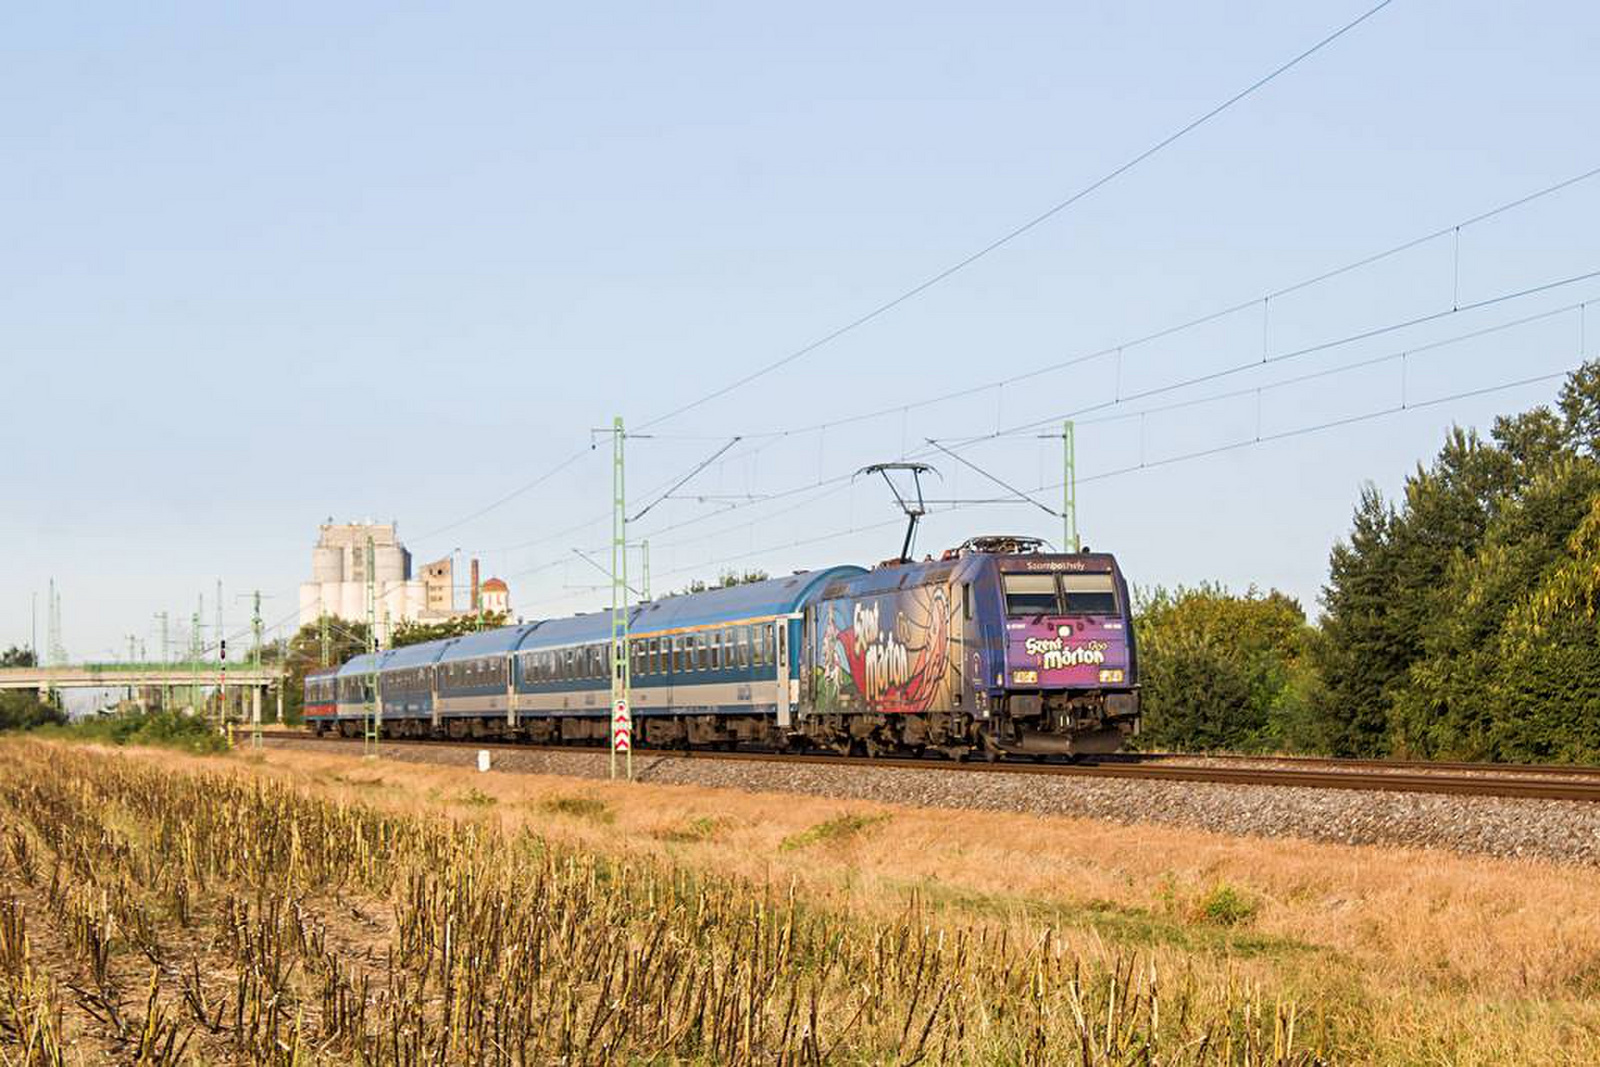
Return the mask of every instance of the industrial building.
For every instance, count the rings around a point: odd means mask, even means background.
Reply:
[[[367,617],[367,545],[371,540],[374,614],[381,630],[403,621],[437,621],[453,617],[453,566],[448,558],[424,565],[422,578],[412,578],[412,556],[397,537],[396,524],[357,523],[335,524],[331,520],[320,527],[318,541],[312,552],[312,580],[299,586],[300,625],[313,623],[323,614],[351,621],[364,621]]]

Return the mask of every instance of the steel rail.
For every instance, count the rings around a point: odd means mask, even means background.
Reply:
[[[1482,774],[1528,776],[1556,776],[1572,778],[1600,778],[1600,766],[1583,764],[1572,765],[1387,759],[1250,754],[1160,752],[1144,753],[1120,753],[1090,757],[1097,763],[1140,763],[1222,761],[1264,764],[1276,763],[1310,767],[1319,766],[1357,770],[1413,771],[1420,772],[1465,772]]]
[[[1334,789],[1589,802],[1600,803],[1600,781],[1564,780],[1525,775],[1391,772],[1359,770],[1320,770],[1159,764],[1144,762],[961,762],[913,757],[868,757],[740,751],[640,749],[644,758],[737,760],[788,764],[1035,775],[1237,785]],[[466,740],[388,738],[383,744],[456,748],[472,747],[494,751],[604,754],[604,748],[588,745],[542,745]],[[308,733],[270,732],[263,737],[353,743],[359,739],[321,737]]]

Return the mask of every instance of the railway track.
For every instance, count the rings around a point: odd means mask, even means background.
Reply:
[[[1147,754],[1082,762],[966,762],[908,757],[846,757],[830,755],[640,749],[635,759],[737,760],[994,774],[1017,774],[1387,792],[1421,793],[1600,803],[1600,768],[1489,764],[1434,764],[1411,761],[1333,760],[1302,757],[1220,757],[1209,763],[1205,757]],[[505,752],[604,753],[604,749],[565,745],[542,745],[399,738],[382,741],[384,745],[486,749]],[[266,731],[266,739],[294,739],[353,747],[358,741],[291,731]]]

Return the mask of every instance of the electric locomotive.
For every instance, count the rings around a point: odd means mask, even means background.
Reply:
[[[896,558],[871,570],[842,566],[642,603],[629,610],[630,701],[638,740],[652,747],[741,746],[778,751],[822,750],[843,753],[937,752],[953,757],[1112,752],[1139,727],[1138,665],[1127,586],[1113,556],[1103,553],[1045,553],[1033,538],[986,536],[919,563]],[[362,718],[379,709],[388,735],[601,742],[609,736],[611,641],[609,612],[529,623],[357,657],[331,675],[307,677],[307,723],[320,733],[360,734]]]

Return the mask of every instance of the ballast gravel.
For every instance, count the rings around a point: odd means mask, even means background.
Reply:
[[[1299,838],[1348,844],[1426,847],[1506,858],[1526,858],[1600,867],[1600,803],[1310,788],[997,773],[973,769],[937,769],[842,766],[763,760],[696,759],[636,752],[634,762],[635,780],[657,784],[730,788],[753,792],[782,792],[910,805],[1088,817],[1126,823],[1154,823],[1198,828],[1223,834]],[[609,755],[603,752],[491,749],[493,771],[598,778],[609,776]],[[382,758],[408,762],[473,766],[479,750],[473,746],[390,744],[382,747]],[[271,746],[324,752],[358,750],[361,742],[279,737],[265,739]]]

